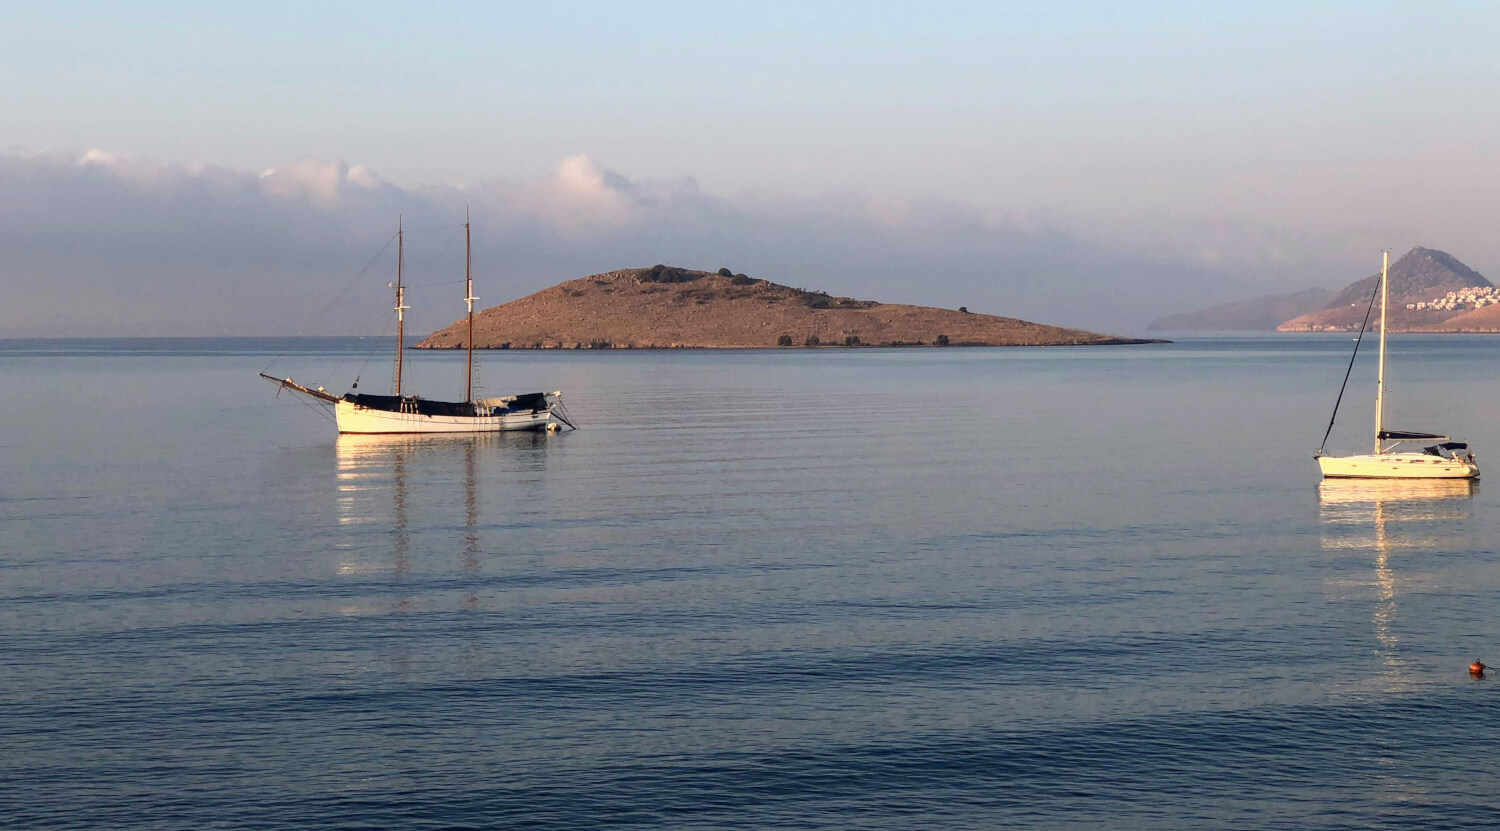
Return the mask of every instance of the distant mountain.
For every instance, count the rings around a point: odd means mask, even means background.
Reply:
[[[1492,287],[1491,281],[1445,252],[1416,246],[1392,264],[1389,272],[1390,324],[1391,331],[1422,329],[1438,326],[1447,320],[1472,310],[1470,306],[1441,310],[1433,309],[1411,310],[1405,308],[1406,304],[1438,299],[1456,290],[1469,287]],[[1276,328],[1280,331],[1353,331],[1359,329],[1379,281],[1379,273],[1347,285],[1321,310],[1301,315],[1286,321]]]
[[[1247,300],[1220,304],[1195,311],[1167,316],[1151,322],[1147,328],[1151,331],[1275,331],[1283,321],[1324,307],[1336,294],[1332,289],[1313,288],[1289,294],[1268,295]]]
[[[659,265],[652,268],[622,269],[566,282],[475,314],[474,341],[476,348],[759,348],[779,346],[1058,345],[1142,343],[1150,342],[1040,324],[1012,318],[955,310],[867,301],[812,292],[721,270],[715,273]],[[467,322],[462,320],[420,342],[419,348],[460,348],[467,339]]]
[[[1493,285],[1490,281],[1446,252],[1420,247],[1415,247],[1393,263],[1389,271],[1391,300],[1402,297],[1407,303],[1416,298],[1427,299],[1455,289],[1472,286],[1487,287]],[[1376,287],[1380,275],[1377,273],[1344,287],[1324,308],[1333,309],[1353,305],[1359,306],[1362,314]],[[1441,289],[1434,296],[1433,289]]]

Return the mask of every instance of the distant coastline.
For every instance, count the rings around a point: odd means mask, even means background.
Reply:
[[[1429,332],[1484,333],[1500,332],[1500,293],[1485,277],[1446,252],[1418,246],[1391,264],[1389,275],[1390,308],[1389,325],[1390,332]],[[1379,278],[1377,274],[1350,283],[1338,291],[1316,288],[1289,294],[1270,295],[1223,304],[1161,318],[1148,325],[1147,331],[1206,331],[1355,332],[1362,326]]]

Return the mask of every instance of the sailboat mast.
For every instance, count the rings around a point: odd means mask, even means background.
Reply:
[[[466,298],[468,317],[467,353],[466,370],[466,388],[465,401],[473,401],[473,360],[474,338],[474,301],[478,299],[473,294],[471,241],[469,211],[466,205],[465,239],[466,247]]]
[[[404,266],[404,233],[402,219],[398,216],[398,259],[397,280],[394,285],[396,296],[395,310],[397,314],[398,326],[398,340],[396,358],[396,372],[395,393],[398,398],[402,392],[404,345],[404,311],[408,308],[404,302],[403,270]]]
[[[1384,376],[1387,347],[1386,343],[1387,329],[1388,283],[1388,268],[1389,252],[1385,251],[1383,255],[1381,278],[1381,305],[1382,309],[1380,329],[1380,336],[1375,415],[1375,454],[1382,453],[1382,443],[1380,435],[1383,428],[1383,410]]]

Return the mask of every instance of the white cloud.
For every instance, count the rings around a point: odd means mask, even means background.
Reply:
[[[377,189],[383,187],[387,184],[377,173],[362,165],[355,165],[347,169],[346,181],[353,186],[368,189]]]
[[[304,159],[282,168],[274,168],[261,174],[259,178],[268,193],[285,198],[307,198],[323,203],[335,203],[351,182],[349,165],[342,161],[327,161]],[[366,187],[372,182],[378,182],[378,178],[361,167],[357,167],[358,186]]]
[[[119,157],[109,152],[97,148],[89,150],[78,159],[77,164],[81,166],[86,165],[99,165],[108,167],[116,165],[119,161]]]
[[[561,192],[584,201],[597,202],[614,202],[623,194],[606,182],[606,171],[584,153],[564,159],[559,165],[556,172],[557,183]]]
[[[583,274],[660,262],[710,269],[726,267],[776,281],[874,299],[953,306],[1111,331],[1136,331],[1153,317],[1236,295],[1341,283],[1363,273],[1318,270],[1338,257],[1309,258],[1322,240],[1232,222],[1189,227],[1158,220],[1128,224],[988,211],[965,203],[915,200],[849,191],[803,196],[769,193],[714,195],[702,192],[694,180],[632,181],[583,154],[566,158],[550,176],[532,180],[490,180],[463,186],[398,187],[358,164],[305,159],[257,173],[206,165],[156,164],[96,149],[85,153],[0,154],[0,278],[10,289],[10,304],[0,309],[0,336],[152,334],[295,334],[306,321],[298,312],[326,304],[389,237],[398,215],[405,216],[417,311],[413,329],[446,325],[456,313],[436,289],[461,264],[461,237],[455,233],[467,204],[474,213],[476,261],[487,302],[500,302]],[[381,262],[368,283],[377,294],[385,288]],[[354,331],[369,331],[366,318],[350,319]]]

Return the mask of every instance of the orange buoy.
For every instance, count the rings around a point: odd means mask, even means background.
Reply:
[[[1480,660],[1476,660],[1470,664],[1469,669],[1471,675],[1478,676],[1482,676],[1487,667]]]

